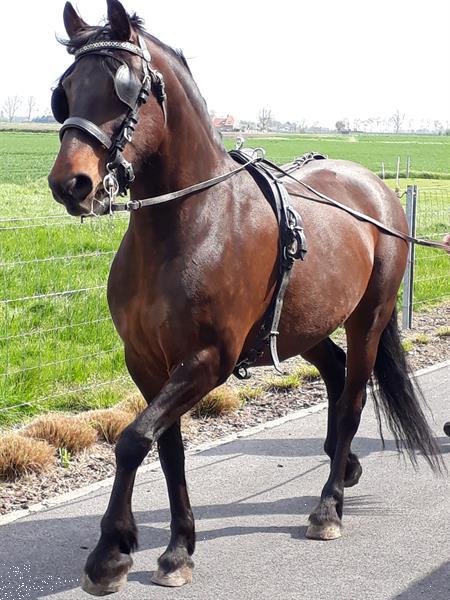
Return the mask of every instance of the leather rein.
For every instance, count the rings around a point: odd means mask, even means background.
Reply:
[[[94,123],[81,117],[70,117],[65,119],[59,132],[60,140],[68,129],[75,128],[83,131],[95,139],[108,150],[107,173],[103,181],[103,186],[108,196],[108,212],[129,211],[172,201],[211,188],[256,163],[260,162],[278,173],[278,179],[288,177],[308,190],[314,197],[294,192],[291,195],[317,202],[323,201],[350,214],[359,220],[370,223],[386,234],[392,235],[410,243],[442,249],[449,251],[449,245],[413,237],[388,226],[373,218],[347,206],[332,198],[328,197],[292,175],[291,171],[297,170],[304,162],[304,157],[297,159],[290,165],[281,167],[265,159],[265,151],[260,148],[244,152],[248,158],[247,162],[224,174],[174,192],[140,200],[133,200],[123,203],[116,203],[117,195],[125,195],[134,179],[133,167],[122,155],[125,144],[131,142],[138,120],[138,113],[141,106],[146,103],[153,88],[164,115],[164,123],[167,124],[166,92],[162,74],[151,66],[151,56],[143,37],[138,35],[138,46],[129,42],[107,41],[100,41],[87,44],[76,51],[75,61],[92,54],[112,57],[123,64],[116,72],[115,81],[122,75],[121,68],[127,73],[127,64],[110,50],[125,51],[140,57],[142,62],[143,80],[138,80],[136,93],[131,89],[132,102],[122,97],[116,88],[119,97],[129,108],[118,134],[112,139]],[[243,141],[240,137],[236,150],[241,151]],[[82,217],[98,216],[91,209],[91,213]],[[130,85],[130,81],[125,81],[125,85]]]
[[[334,206],[346,212],[361,221],[367,222],[373,225],[383,232],[403,240],[408,243],[449,251],[449,246],[443,243],[414,237],[383,224],[378,220],[356,210],[320,192],[292,175],[289,171],[299,169],[299,163],[294,160],[292,164],[285,167],[281,167],[266,159],[264,150],[260,148],[250,150],[248,162],[237,168],[222,175],[177,191],[141,200],[133,200],[121,204],[115,202],[114,198],[111,199],[110,212],[125,211],[133,211],[145,207],[164,203],[190,195],[194,193],[214,186],[246,168],[250,165],[261,162],[277,172],[280,179],[287,177],[304,187],[317,197],[290,191],[289,195],[315,202],[324,202],[329,205]]]

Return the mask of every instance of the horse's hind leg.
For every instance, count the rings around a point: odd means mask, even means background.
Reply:
[[[344,483],[351,443],[358,428],[365,399],[366,386],[374,366],[381,334],[388,322],[393,310],[395,299],[385,305],[375,307],[362,303],[348,321],[346,325],[348,345],[347,358],[347,372],[343,392],[336,405],[337,417],[337,435],[335,451],[332,461],[330,475],[322,491],[320,502],[310,517],[310,524],[306,534],[309,538],[325,540],[334,539],[341,536],[341,521],[343,513]]]
[[[316,366],[320,373],[326,386],[329,404],[328,413],[327,434],[324,446],[325,451],[332,461],[335,454],[337,442],[337,412],[336,405],[343,392],[345,381],[345,372],[346,356],[344,351],[329,338],[327,338],[303,354],[304,358]],[[347,461],[345,476],[344,487],[350,487],[356,485],[358,482],[362,473],[362,468],[356,454],[350,452]]]

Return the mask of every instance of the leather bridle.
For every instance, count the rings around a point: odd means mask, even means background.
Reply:
[[[75,52],[75,62],[87,56],[98,55],[111,58],[122,63],[117,70],[114,77],[114,85],[117,96],[128,108],[127,113],[116,136],[112,138],[105,133],[98,125],[82,117],[73,117],[65,118],[59,132],[59,136],[61,140],[68,129],[79,129],[93,138],[109,151],[106,166],[108,172],[104,181],[105,190],[110,196],[113,191],[115,196],[120,195],[126,195],[127,190],[135,177],[132,164],[124,158],[123,151],[126,144],[132,141],[134,131],[138,122],[138,113],[142,105],[146,103],[152,90],[163,111],[165,125],[167,120],[166,96],[164,80],[162,74],[151,66],[151,56],[142,36],[138,35],[138,46],[129,42],[109,41],[100,41],[86,44]],[[111,52],[113,50],[126,51],[141,58],[143,77],[141,81],[124,60]],[[54,106],[65,94],[61,83],[53,92],[52,103],[53,112],[58,113]]]

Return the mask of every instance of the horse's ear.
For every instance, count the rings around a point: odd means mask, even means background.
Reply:
[[[111,30],[111,36],[113,40],[122,41],[128,41],[131,36],[131,25],[129,17],[119,0],[107,0],[108,12],[108,19]]]
[[[66,2],[63,13],[63,17],[65,28],[70,39],[72,39],[82,28],[89,27],[88,25],[77,13],[70,2]]]

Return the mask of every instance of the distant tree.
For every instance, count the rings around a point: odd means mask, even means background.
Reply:
[[[36,99],[34,96],[28,96],[26,100],[27,114],[27,119],[29,123],[31,120],[32,115],[33,111],[37,108],[37,104]]]
[[[394,114],[390,117],[390,122],[394,130],[394,133],[399,133],[406,115],[401,113],[399,109],[397,109]]]
[[[307,125],[305,118],[300,121],[296,123],[297,127],[296,128],[298,133],[303,133],[306,131]]]
[[[263,130],[261,131],[266,131],[272,119],[272,113],[271,109],[267,107],[263,107],[260,111],[258,117],[258,129]]]
[[[361,119],[357,118],[353,120],[353,131],[358,132],[360,129],[361,123]]]
[[[15,116],[15,115],[21,104],[21,100],[19,96],[15,95],[16,96],[8,96],[5,101],[3,105],[3,110],[6,114],[8,120],[11,124]]]
[[[443,135],[445,130],[444,126],[441,121],[437,120],[435,120],[434,123],[434,128],[435,132],[439,135]]]
[[[347,129],[346,124],[344,120],[338,120],[335,125],[336,129],[339,133],[343,133]]]

